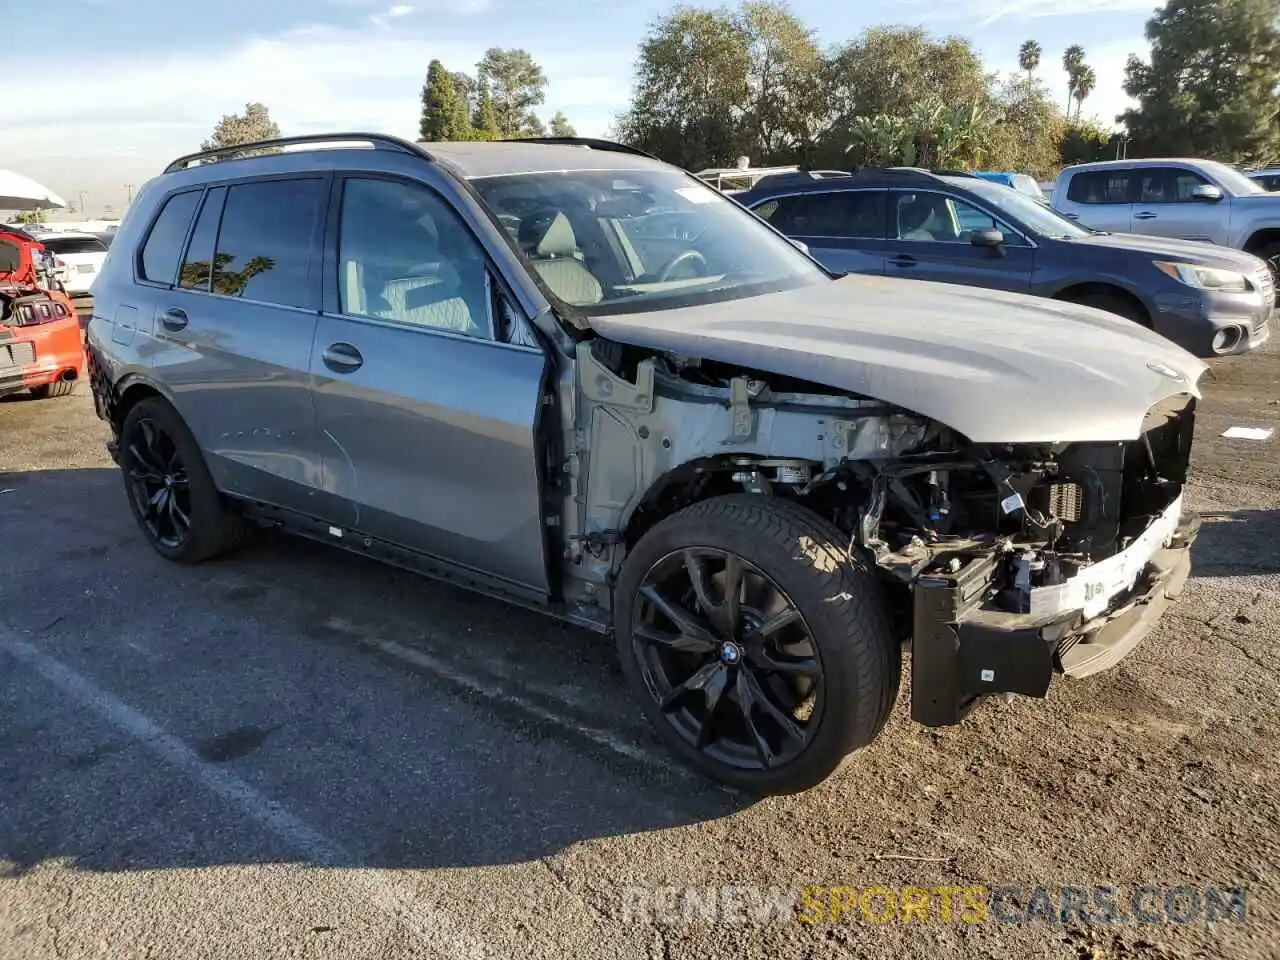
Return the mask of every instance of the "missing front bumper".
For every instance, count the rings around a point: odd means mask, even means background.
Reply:
[[[1138,645],[1182,591],[1190,572],[1190,551],[1201,525],[1198,515],[1184,512],[1167,545],[1153,553],[1130,591],[1114,599],[1105,611],[1089,618],[1080,610],[1040,615],[1004,613],[980,608],[997,574],[999,562],[995,557],[972,563],[954,575],[927,575],[915,583],[912,652],[912,719],[936,727],[960,722],[981,697],[998,693],[1045,697],[1055,672],[1079,679],[1112,667]]]

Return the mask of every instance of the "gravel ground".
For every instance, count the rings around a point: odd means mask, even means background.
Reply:
[[[1047,700],[987,703],[959,727],[932,731],[909,723],[905,691],[881,740],[816,791],[758,803],[713,787],[671,763],[629,703],[609,645],[597,637],[316,545],[267,536],[234,557],[189,570],[157,558],[135,530],[87,394],[63,401],[0,400],[0,958],[264,957],[761,958],[855,957],[1148,958],[1280,956],[1280,784],[1277,652],[1280,611],[1280,436],[1261,443],[1221,439],[1225,427],[1280,422],[1280,343],[1252,357],[1217,363],[1200,416],[1192,499],[1206,517],[1186,598],[1131,657],[1101,677],[1055,685]],[[854,903],[867,887],[983,887],[993,906],[943,917],[935,891],[927,915],[884,917],[882,893],[837,922],[813,904]],[[1152,923],[1099,923],[1057,913],[1068,887],[1113,886],[1123,916],[1136,889]],[[1180,887],[1246,888],[1246,913],[1209,922]],[[825,888],[777,915],[755,899],[814,885]],[[670,887],[689,889],[703,912],[679,913]],[[1057,916],[1041,914],[1043,886]]]

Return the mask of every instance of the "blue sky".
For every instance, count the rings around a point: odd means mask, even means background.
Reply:
[[[127,183],[140,184],[176,155],[196,148],[222,114],[240,110],[248,99],[265,102],[285,133],[361,128],[415,136],[419,89],[429,60],[439,57],[452,69],[469,70],[489,46],[524,46],[542,64],[550,82],[543,114],[564,110],[581,134],[604,135],[628,100],[636,46],[651,21],[673,5],[659,0],[250,0],[56,0],[42,5],[29,4],[6,36],[7,91],[0,111],[5,138],[0,164],[39,180],[71,201],[83,190],[90,215],[124,204]],[[1157,0],[792,0],[792,9],[828,44],[852,37],[869,24],[920,24],[936,34],[964,34],[974,42],[994,70],[1013,70],[1019,43],[1033,37],[1046,49],[1041,78],[1065,98],[1065,78],[1058,64],[1064,47],[1082,43],[1100,81],[1085,110],[1108,120],[1127,103],[1120,87],[1126,54],[1147,51],[1142,29]]]

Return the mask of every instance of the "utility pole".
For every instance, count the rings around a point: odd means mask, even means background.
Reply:
[[[82,190],[77,192],[80,200],[79,208],[82,216],[87,216],[86,205],[86,200],[87,192]]]
[[[134,185],[131,183],[125,184],[127,191],[127,202],[131,204],[133,195]]]

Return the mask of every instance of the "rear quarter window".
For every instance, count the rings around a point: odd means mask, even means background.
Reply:
[[[155,283],[172,284],[175,280],[185,240],[201,194],[199,189],[172,195],[164,204],[143,245],[139,259],[139,274],[142,279]]]
[[[1072,176],[1068,185],[1067,198],[1070,202],[1086,204],[1127,203],[1130,171],[1104,171],[1082,172]]]

